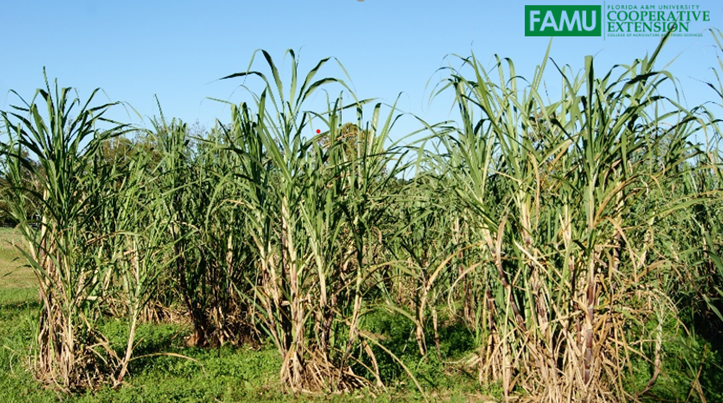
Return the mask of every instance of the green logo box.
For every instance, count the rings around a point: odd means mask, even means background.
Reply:
[[[602,5],[525,5],[525,36],[602,36]]]

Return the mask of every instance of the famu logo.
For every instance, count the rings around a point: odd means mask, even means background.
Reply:
[[[555,5],[525,5],[525,36],[602,36],[602,6],[598,5],[571,5],[567,6]]]

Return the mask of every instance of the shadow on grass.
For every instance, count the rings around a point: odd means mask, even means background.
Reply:
[[[0,289],[0,320],[11,320],[21,314],[25,314],[29,311],[34,311],[40,308],[40,304],[38,297],[37,289],[24,289]]]

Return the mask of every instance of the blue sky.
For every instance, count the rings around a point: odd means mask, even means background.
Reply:
[[[245,70],[255,49],[265,49],[280,61],[286,49],[294,49],[300,55],[303,70],[309,69],[320,59],[329,55],[340,60],[351,77],[358,98],[376,97],[390,103],[402,92],[398,106],[431,122],[453,118],[447,98],[428,104],[431,85],[445,77],[436,70],[450,63],[459,65],[449,54],[468,55],[472,52],[491,67],[494,53],[514,59],[519,75],[530,76],[543,57],[550,38],[524,37],[524,5],[529,4],[604,4],[589,1],[528,1],[490,2],[463,0],[396,0],[194,1],[38,1],[4,2],[0,24],[3,54],[0,64],[0,109],[6,109],[17,100],[8,90],[13,89],[28,99],[42,83],[42,67],[46,67],[50,78],[58,78],[60,85],[76,87],[82,99],[98,86],[104,90],[101,100],[124,101],[145,118],[159,114],[154,98],[157,94],[166,117],[178,117],[189,123],[197,121],[209,128],[215,119],[228,120],[228,106],[207,98],[217,98],[236,103],[249,98],[239,87],[240,81],[217,81],[222,76]],[[699,80],[713,80],[711,67],[717,64],[713,39],[705,30],[723,26],[723,4],[716,1],[632,1],[608,2],[604,5],[625,4],[694,4],[710,12],[711,22],[691,24],[691,31],[704,32],[702,37],[672,38],[659,60],[673,61],[669,68],[678,78],[690,107],[716,98]],[[596,55],[596,71],[606,71],[615,63],[627,63],[654,50],[658,38],[578,38],[560,37],[553,39],[551,55],[558,64],[569,64],[575,72],[583,67],[584,55]],[[118,118],[141,125],[148,124],[120,110]],[[329,75],[342,76],[341,71],[330,64]],[[401,126],[399,136],[414,125]]]

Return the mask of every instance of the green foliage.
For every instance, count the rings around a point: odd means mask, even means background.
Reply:
[[[660,47],[650,55],[600,74],[589,56],[578,75],[559,65],[554,75],[563,82],[559,100],[544,93],[548,56],[528,81],[517,75],[513,61],[497,56],[491,70],[470,56],[440,84],[439,91],[454,94],[458,121],[424,126],[421,143],[403,149],[391,137],[400,115],[395,108],[356,99],[342,79],[322,74],[330,59],[322,59],[303,75],[296,53],[288,51],[292,66],[284,73],[268,53],[260,50],[265,64],[223,78],[259,80],[263,88],[247,102],[231,105],[231,121],[207,131],[192,129],[179,120],[154,119],[152,130],[141,131],[101,118],[111,104],[95,106],[70,97],[70,89],[41,89],[33,100],[2,114],[8,140],[2,144],[2,196],[26,244],[0,252],[3,278],[0,309],[4,400],[45,401],[52,393],[34,386],[31,375],[57,387],[68,401],[148,401],[343,400],[354,396],[381,401],[424,399],[454,401],[521,398],[536,401],[716,401],[722,397],[723,263],[721,134],[715,114],[707,106],[687,109],[678,103],[675,77],[654,67]],[[311,96],[338,90],[343,94],[327,98],[326,109],[307,111]],[[30,302],[37,294],[27,286],[34,277],[40,290],[40,304]],[[700,133],[713,136],[706,144],[692,144]],[[416,169],[410,180],[396,177]]]

